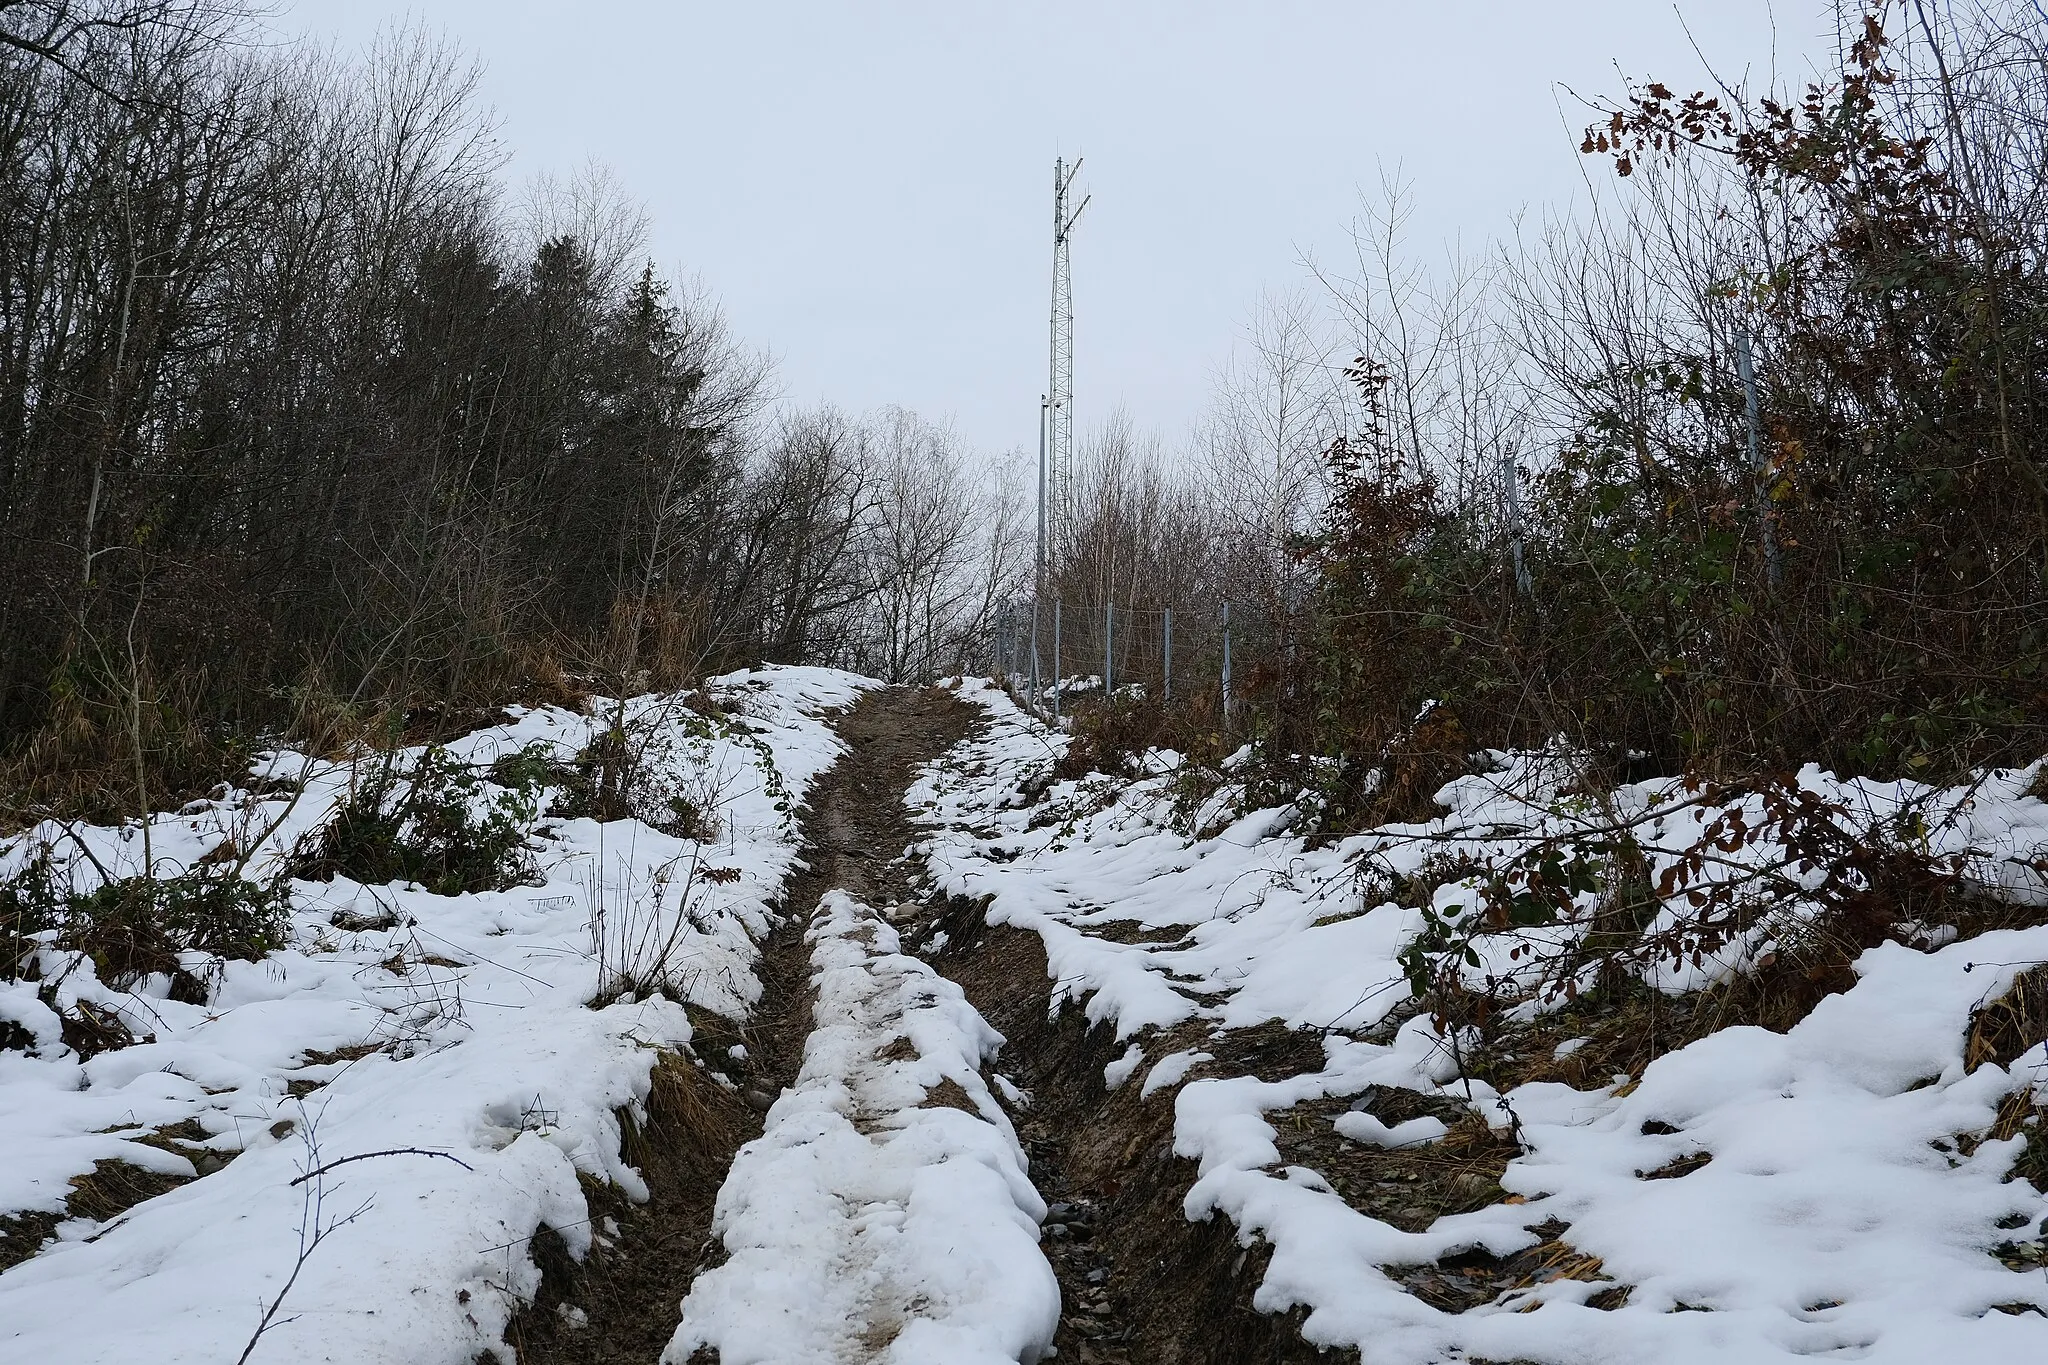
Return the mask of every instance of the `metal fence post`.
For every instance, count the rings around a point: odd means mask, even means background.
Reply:
[[[1230,726],[1233,711],[1230,604],[1226,599],[1222,608],[1222,661],[1221,688],[1223,713],[1226,729]]]
[[[1533,596],[1533,583],[1524,559],[1524,534],[1520,496],[1520,472],[1512,450],[1503,455],[1502,477],[1508,510],[1512,570],[1517,590],[1522,596]]]
[[[1106,605],[1104,647],[1104,689],[1106,702],[1114,690],[1113,673],[1114,607],[1112,602]]]
[[[1062,695],[1061,633],[1062,627],[1062,610],[1060,601],[1056,598],[1054,603],[1053,624],[1053,676],[1052,711],[1056,719],[1060,716]]]
[[[1166,608],[1163,614],[1163,677],[1162,700],[1171,701],[1173,629],[1173,614],[1171,608]]]
[[[1034,708],[1040,703],[1040,601],[1038,595],[1033,593],[1029,645],[1030,650],[1029,667],[1029,689],[1027,694]]]

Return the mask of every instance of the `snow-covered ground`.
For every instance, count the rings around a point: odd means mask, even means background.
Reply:
[[[1789,852],[1794,823],[1815,820],[1957,866],[1981,888],[2039,905],[2048,814],[2021,770],[1953,790],[1841,781],[1811,769],[1781,792],[1713,792],[1666,780],[1587,796],[1566,753],[1503,755],[1442,791],[1438,817],[1326,843],[1301,837],[1294,809],[1249,810],[1233,769],[1204,779],[1164,753],[1144,778],[1046,782],[1067,740],[982,683],[961,684],[988,722],[912,787],[932,878],[1044,942],[1056,1005],[1079,1009],[1125,1045],[1103,1083],[1172,1095],[1175,1151],[1196,1163],[1184,1210],[1272,1244],[1256,1306],[1304,1308],[1311,1342],[1361,1347],[1372,1362],[1887,1360],[2030,1358],[2048,1348],[2048,1269],[2010,1270],[1993,1249],[2043,1239],[2048,1200],[2010,1173],[2025,1139],[1987,1136],[2018,1098],[2048,1094],[2048,1044],[2003,1063],[1964,1064],[1971,1014],[2048,956],[2048,927],[1962,937],[1933,923],[1861,953],[1854,980],[1783,1033],[1729,1026],[1613,1077],[1491,1085],[1460,1073],[1465,1042],[1412,1011],[1418,935],[1447,945],[1431,960],[1526,1023],[1564,1017],[1601,891],[1552,867],[1553,912],[1476,935],[1493,870],[1629,832],[1659,904],[1647,935],[1670,943],[1730,895],[1769,898],[1738,930],[1628,967],[1673,999],[1753,969],[1823,922],[1839,886]],[[292,882],[289,945],[253,962],[184,955],[207,1000],[162,972],[120,988],[46,934],[31,979],[0,987],[0,1231],[42,1214],[55,1238],[0,1277],[0,1360],[233,1362],[271,1312],[251,1359],[471,1364],[538,1286],[529,1240],[547,1225],[579,1256],[597,1239],[579,1179],[641,1188],[621,1154],[620,1114],[637,1114],[659,1051],[689,1043],[688,1005],[737,1017],[761,997],[756,962],[799,852],[794,805],[843,750],[823,718],[871,684],[830,670],[773,669],[716,680],[717,721],[664,697],[624,703],[646,755],[632,820],[549,818],[488,781],[471,798],[520,818],[532,872],[511,889],[442,896],[412,883]],[[1039,1359],[1058,1321],[1058,1291],[1036,1241],[1043,1207],[984,1068],[999,1040],[957,990],[899,942],[896,914],[834,891],[807,913],[817,1004],[800,1076],[732,1167],[716,1215],[728,1259],[694,1283],[666,1361],[714,1345],[725,1363],[853,1359],[922,1364]],[[44,828],[0,846],[0,882],[46,854],[78,890],[151,867],[162,878],[228,854],[262,880],[331,820],[364,769],[274,753],[249,785],[135,829]],[[1370,1088],[1411,1091],[1520,1141],[1486,1206],[1397,1227],[1342,1199],[1324,1173],[1285,1158],[1276,1114],[1317,1115],[1331,1149],[1363,1154],[1451,1141],[1444,1117],[1382,1121],[1363,1100]],[[1477,1249],[1506,1257],[1552,1243],[1599,1274],[1535,1276],[1460,1314],[1425,1303],[1404,1271]],[[459,763],[573,758],[621,713],[532,710],[446,746]],[[1234,1074],[1216,1032],[1277,1025],[1319,1031],[1323,1065],[1292,1077]],[[65,1210],[116,1165],[193,1179],[100,1222]],[[81,1058],[62,1030],[97,1011],[140,1040]],[[637,998],[624,984],[653,977],[674,996]]]
[[[639,820],[529,819],[531,885],[449,897],[413,885],[293,882],[290,945],[257,961],[186,961],[214,986],[203,1006],[173,1000],[162,974],[115,991],[81,955],[41,948],[41,980],[0,984],[0,1024],[29,1045],[0,1050],[0,1214],[63,1213],[73,1183],[107,1160],[196,1179],[103,1223],[72,1217],[35,1256],[0,1275],[0,1359],[29,1362],[235,1362],[271,1305],[277,1308],[250,1360],[472,1364],[539,1283],[527,1244],[546,1224],[579,1256],[594,1239],[578,1173],[639,1191],[639,1176],[622,1161],[619,1117],[644,1101],[657,1050],[687,1043],[692,1028],[680,1002],[627,995],[592,1009],[617,973],[660,971],[691,1005],[737,1016],[760,994],[753,966],[799,846],[793,803],[842,750],[822,718],[873,684],[829,669],[771,669],[719,678],[709,686],[728,718],[714,724],[667,697],[625,703],[652,788],[682,794],[716,826],[679,839]],[[273,754],[255,776],[304,782],[300,797],[233,792],[153,821],[148,842],[158,876],[176,875],[231,839],[260,878],[332,814],[359,775],[352,765]],[[143,840],[130,829],[40,829],[0,846],[0,880],[48,848],[80,886],[141,871]],[[567,761],[588,745],[603,721],[546,707],[449,744],[452,758],[479,764],[526,749]],[[60,1038],[60,1014],[82,1001],[118,1018],[143,1041],[82,1060]],[[190,1120],[205,1137],[181,1142],[151,1135]]]
[[[665,1361],[681,1365],[701,1346],[714,1346],[723,1365],[781,1365],[866,1360],[902,1365],[1001,1365],[1038,1360],[1050,1343],[1059,1316],[1059,1291],[1037,1241],[1044,1207],[1027,1175],[1025,1156],[980,1070],[1002,1042],[953,984],[902,951],[897,932],[877,911],[836,890],[826,895],[812,920],[816,1026],[806,1041],[801,1075],[770,1109],[765,1134],[741,1150],[720,1192],[715,1227],[730,1259],[696,1279]]]
[[[1175,756],[1155,755],[1156,778],[1059,782],[1031,798],[1066,741],[993,689],[969,681],[959,690],[986,710],[987,727],[927,771],[909,798],[933,831],[922,852],[942,891],[991,899],[988,918],[1041,936],[1057,994],[1131,1044],[1105,1082],[1175,1087],[1175,1152],[1199,1163],[1187,1216],[1222,1214],[1275,1249],[1255,1304],[1268,1312],[1304,1305],[1309,1341],[1360,1347],[1374,1363],[1460,1360],[1746,1362],[1813,1356],[1905,1362],[2033,1358],[2048,1349],[2048,1270],[2012,1271],[1991,1253],[2001,1243],[2041,1238],[2048,1200],[2009,1173],[2023,1140],[1983,1138],[2009,1095],[2048,1095],[2048,1048],[1966,1071],[1962,1051],[1971,1013],[2048,955],[2048,927],[1876,946],[1852,963],[1857,980],[1785,1033],[1731,1026],[1590,1089],[1542,1081],[1497,1092],[1459,1074],[1457,1052],[1424,1015],[1365,1039],[1414,993],[1400,954],[1434,919],[1453,934],[1479,907],[1480,877],[1448,873],[1426,910],[1393,902],[1391,888],[1446,853],[1503,866],[1545,844],[1605,838],[1619,819],[1633,829],[1665,906],[1649,932],[1682,927],[1719,885],[1761,885],[1773,899],[1753,925],[1698,954],[1640,962],[1640,976],[1664,992],[1697,991],[1791,942],[1819,914],[1820,875],[1784,855],[1765,797],[1690,791],[1675,781],[1636,784],[1602,804],[1572,793],[1567,755],[1508,755],[1441,792],[1442,816],[1318,846],[1288,833],[1289,810],[1234,813],[1243,795],[1227,785],[1189,806]],[[1346,1204],[1319,1172],[1284,1164],[1268,1113],[1377,1085],[1400,1087],[1465,1104],[1523,1145],[1499,1182],[1512,1199],[1406,1232]],[[2039,904],[2048,809],[2026,792],[2034,771],[1992,773],[1965,790],[1845,781],[1808,769],[1796,786],[1845,826],[1956,860],[1978,884]],[[1536,1244],[1547,1221],[1608,1278],[1550,1277],[1462,1314],[1432,1308],[1388,1271],[1479,1247],[1502,1257]],[[1550,922],[1473,938],[1451,961],[1532,1019],[1567,999],[1559,973],[1598,900],[1590,891]],[[1211,1059],[1187,1048],[1165,1055],[1149,1031],[1194,1022],[1227,1029],[1270,1023],[1323,1030],[1324,1069],[1277,1082],[1192,1069]],[[1364,1147],[1433,1141],[1444,1127],[1431,1118],[1396,1126],[1350,1111],[1332,1126]],[[1703,1154],[1711,1159],[1676,1178],[1642,1178]],[[1136,922],[1146,943],[1095,932]],[[1712,833],[1711,855],[1671,874]],[[1625,1301],[1586,1302],[1618,1284]]]

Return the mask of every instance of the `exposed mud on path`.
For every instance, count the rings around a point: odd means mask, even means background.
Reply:
[[[598,1243],[579,1265],[550,1230],[535,1239],[534,1254],[545,1272],[540,1295],[507,1332],[524,1365],[654,1365],[679,1325],[681,1303],[696,1275],[719,1256],[710,1227],[718,1190],[739,1147],[760,1134],[768,1104],[797,1074],[813,1017],[809,953],[803,938],[811,910],[825,892],[837,887],[880,908],[917,895],[915,871],[897,859],[917,835],[901,802],[916,770],[965,736],[978,713],[943,691],[891,688],[870,693],[834,723],[850,751],[811,787],[804,822],[806,870],[794,876],[784,895],[785,918],[763,946],[762,999],[743,1027],[706,1015],[696,1016],[698,1058],[724,1072],[738,1087],[731,1090],[688,1061],[669,1058],[657,1070],[645,1128],[627,1135],[627,1156],[647,1181],[651,1198],[636,1206],[613,1187],[584,1182]],[[733,1043],[744,1043],[743,1063],[727,1054]]]
[[[1050,985],[1043,946],[1035,934],[1005,926],[986,926],[981,905],[955,900],[931,924],[947,933],[946,948],[926,960],[964,988],[970,1001],[1007,1040],[998,1066],[1033,1097],[1030,1109],[1011,1115],[1030,1156],[1032,1180],[1049,1205],[1043,1246],[1063,1290],[1056,1359],[1085,1365],[1222,1365],[1356,1362],[1355,1352],[1322,1353],[1299,1337],[1300,1312],[1267,1315],[1250,1306],[1270,1253],[1263,1243],[1241,1248],[1227,1219],[1189,1223],[1182,1202],[1196,1175],[1195,1163],[1172,1155],[1173,1088],[1141,1100],[1136,1076],[1114,1091],[1105,1087],[1103,1069],[1125,1050],[1106,1027],[1089,1028],[1077,1008],[1049,1017]]]
[[[932,904],[914,939],[943,946],[921,956],[960,986],[984,1019],[1006,1038],[997,1069],[1031,1096],[1029,1106],[1011,1106],[1011,1119],[1030,1157],[1030,1178],[1048,1205],[1042,1247],[1060,1283],[1063,1307],[1054,1346],[1063,1365],[1242,1365],[1246,1362],[1356,1364],[1356,1352],[1319,1352],[1298,1333],[1305,1312],[1262,1313],[1251,1306],[1271,1253],[1263,1242],[1241,1247],[1227,1218],[1190,1223],[1183,1202],[1197,1175],[1195,1162],[1172,1155],[1175,1086],[1142,1099],[1140,1074],[1111,1090],[1103,1069],[1126,1051],[1108,1026],[1090,1027],[1078,1006],[1050,1014],[1053,987],[1043,943],[1034,932],[986,922],[985,903],[956,899]],[[1222,1062],[1248,1073],[1274,1067],[1288,1074],[1321,1068],[1324,1054],[1318,1037],[1273,1026],[1208,1037],[1205,1025],[1192,1022],[1181,1027]],[[1147,1053],[1173,1050],[1147,1042]]]

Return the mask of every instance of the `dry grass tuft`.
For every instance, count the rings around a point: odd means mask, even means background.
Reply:
[[[1599,1258],[1581,1251],[1562,1239],[1567,1226],[1552,1219],[1529,1229],[1541,1239],[1535,1245],[1504,1258],[1479,1249],[1457,1253],[1430,1264],[1386,1267],[1390,1276],[1412,1294],[1441,1311],[1459,1313],[1495,1302],[1510,1302],[1507,1296],[1565,1279],[1589,1283],[1612,1282]],[[1613,1310],[1627,1303],[1629,1286],[1614,1285],[1590,1295],[1585,1302],[1596,1309]]]
[[[1965,1047],[1965,1068],[1971,1072],[1988,1063],[2009,1066],[2036,1045],[2048,1040],[2048,965],[2038,965],[2018,975],[2005,993],[1972,1012]]]
[[[65,1215],[53,1212],[18,1212],[0,1215],[0,1273],[31,1258],[54,1233],[57,1226],[64,1221]]]
[[[1381,1086],[1357,1100],[1335,1096],[1269,1115],[1283,1162],[1316,1170],[1351,1207],[1404,1231],[1423,1232],[1439,1218],[1502,1203],[1507,1197],[1499,1182],[1508,1164],[1521,1150],[1508,1134],[1493,1130],[1484,1119],[1455,1100]],[[1435,1116],[1449,1125],[1446,1137],[1433,1142],[1392,1149],[1364,1145],[1338,1135],[1333,1126],[1336,1116],[1361,1103],[1366,1111],[1390,1126],[1416,1117]]]
[[[920,1102],[918,1108],[951,1108],[978,1116],[981,1111],[964,1089],[950,1078],[942,1078],[937,1084],[929,1089],[924,1100]]]
[[[2034,1103],[2032,1089],[2028,1087],[2008,1097],[1988,1135],[1991,1139],[2006,1140],[2017,1137],[2025,1140],[2022,1149],[2014,1161],[2009,1178],[2026,1180],[2038,1191],[2048,1195],[2048,1104]]]
[[[148,1170],[124,1161],[104,1159],[96,1162],[91,1173],[75,1177],[69,1182],[72,1192],[65,1200],[68,1216],[106,1222],[141,1203],[190,1182],[197,1176],[174,1175]]]
[[[82,999],[61,1014],[61,1040],[74,1051],[82,1061],[103,1053],[127,1047],[137,1041],[135,1035],[116,1014]]]

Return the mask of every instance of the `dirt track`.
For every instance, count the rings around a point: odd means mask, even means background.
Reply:
[[[813,1016],[805,931],[811,909],[828,889],[841,888],[880,907],[918,894],[910,867],[895,861],[915,836],[900,800],[916,769],[964,737],[976,713],[943,692],[892,688],[869,694],[835,724],[851,751],[811,789],[804,825],[807,869],[793,878],[784,898],[785,919],[763,946],[761,999],[743,1027],[693,1010],[698,1058],[735,1083],[731,1090],[689,1063],[673,1058],[658,1067],[645,1130],[627,1135],[627,1155],[650,1185],[649,1202],[635,1206],[610,1187],[586,1179],[585,1190],[602,1242],[580,1266],[550,1230],[535,1239],[534,1253],[545,1274],[541,1294],[508,1333],[523,1365],[655,1365],[677,1327],[680,1304],[696,1274],[720,1257],[710,1226],[718,1189],[739,1146],[760,1134],[768,1099],[795,1079]],[[746,1062],[734,1063],[726,1053],[732,1043],[745,1043]],[[617,1223],[617,1236],[607,1236],[606,1218]]]
[[[1264,1248],[1241,1249],[1223,1224],[1190,1225],[1179,1207],[1195,1169],[1171,1154],[1171,1096],[1140,1101],[1135,1086],[1105,1091],[1101,1068],[1121,1051],[1105,1030],[1086,1030],[1074,1011],[1049,1019],[1050,984],[1036,936],[983,923],[979,905],[933,900],[902,851],[919,836],[901,802],[916,769],[968,735],[980,713],[943,691],[894,688],[872,693],[835,723],[851,751],[812,789],[805,821],[807,868],[788,887],[785,920],[763,947],[763,998],[743,1028],[707,1015],[698,1018],[698,1060],[723,1068],[734,1089],[718,1083],[701,1067],[673,1059],[659,1067],[645,1131],[628,1134],[628,1155],[651,1186],[650,1201],[634,1206],[608,1186],[585,1182],[595,1222],[618,1229],[579,1266],[550,1231],[535,1241],[545,1280],[538,1299],[509,1333],[523,1365],[654,1365],[677,1326],[680,1304],[696,1274],[721,1258],[710,1228],[718,1188],[739,1146],[759,1134],[768,1098],[795,1079],[813,1020],[808,953],[802,936],[810,910],[825,892],[838,887],[877,907],[919,902],[906,944],[946,929],[946,951],[927,956],[1008,1040],[997,1067],[1035,1096],[1032,1107],[1011,1115],[1031,1159],[1031,1176],[1051,1207],[1043,1243],[1062,1290],[1057,1359],[1092,1365],[1214,1365],[1327,1360],[1298,1338],[1295,1316],[1258,1314],[1249,1304],[1264,1264]],[[731,1063],[725,1049],[743,1041],[746,1063]]]

